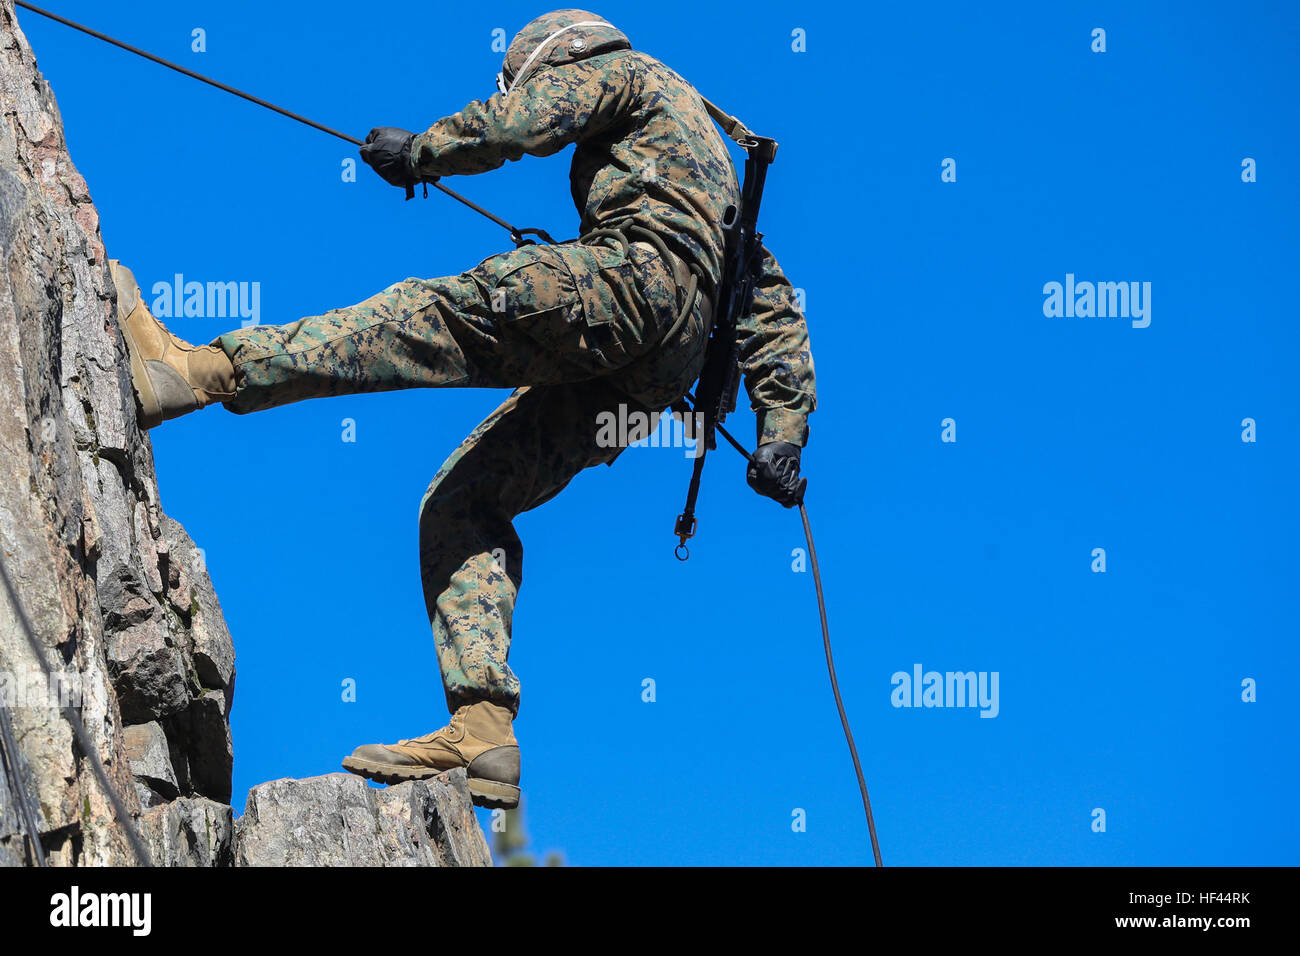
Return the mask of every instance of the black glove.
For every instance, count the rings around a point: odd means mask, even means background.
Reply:
[[[774,500],[788,508],[801,502],[808,481],[799,477],[801,448],[796,445],[779,440],[760,445],[751,457],[747,472],[747,481],[755,491]]]
[[[410,161],[413,133],[399,128],[389,127],[379,127],[371,130],[360,150],[361,157],[385,180],[392,185],[409,188],[422,179],[412,169]]]

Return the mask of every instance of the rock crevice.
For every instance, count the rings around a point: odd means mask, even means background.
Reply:
[[[16,798],[19,785],[37,804],[40,840],[52,864],[127,865],[136,862],[124,832],[49,689],[51,671],[85,724],[96,752],[157,862],[170,865],[349,864],[464,865],[490,863],[486,843],[473,815],[463,772],[378,792],[345,775],[276,781],[253,788],[245,815],[235,822],[230,806],[233,753],[229,721],[235,686],[235,651],[200,551],[181,526],[162,511],[149,438],[138,428],[124,345],[115,319],[116,296],[90,190],[68,156],[57,105],[16,18],[12,0],[0,0],[0,440],[0,560],[31,623],[40,654],[33,652],[13,602],[0,587],[0,693],[18,745],[0,779],[0,865],[32,863]],[[305,830],[314,835],[306,844],[293,836]]]

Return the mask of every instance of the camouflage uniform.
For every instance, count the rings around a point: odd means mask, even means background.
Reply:
[[[434,477],[419,511],[422,581],[450,709],[486,699],[518,711],[519,683],[507,664],[512,612],[522,577],[522,548],[511,521],[555,495],[583,468],[614,460],[622,449],[598,443],[597,416],[603,411],[659,411],[688,391],[702,367],[711,318],[704,302],[667,338],[686,298],[672,266],[650,242],[626,243],[599,230],[632,222],[658,234],[674,256],[698,270],[701,291],[712,300],[723,254],[722,213],[739,195],[732,162],[696,91],[665,64],[629,48],[625,36],[608,24],[570,29],[529,61],[529,55],[556,29],[598,17],[570,9],[538,18],[513,39],[502,71],[513,87],[439,121],[412,141],[411,165],[423,178],[486,172],[525,155],[547,156],[576,143],[571,172],[572,193],[581,217],[580,238],[553,246],[529,245],[485,260],[463,275],[402,281],[359,304],[293,323],[233,331],[217,340],[236,368],[237,393],[226,406],[239,414],[313,397],[417,387],[509,387],[515,390],[457,449]],[[813,368],[803,316],[776,261],[767,251],[752,313],[741,322],[742,367],[758,418],[759,441],[807,442],[806,418],[815,405]]]

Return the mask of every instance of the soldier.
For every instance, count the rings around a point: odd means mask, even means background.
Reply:
[[[476,805],[511,808],[519,801],[520,755],[512,727],[520,702],[520,684],[507,663],[514,603],[522,580],[522,549],[512,519],[557,495],[582,468],[615,461],[622,449],[598,438],[600,413],[658,413],[687,392],[702,368],[724,250],[723,211],[740,200],[734,167],[698,93],[676,71],[632,48],[625,34],[591,12],[564,9],[537,18],[519,31],[506,52],[496,92],[417,134],[385,126],[371,131],[360,154],[387,182],[403,188],[449,175],[484,173],[525,155],[547,156],[576,143],[570,182],[581,220],[578,239],[554,245],[529,245],[488,258],[463,275],[401,281],[361,303],[289,324],[233,330],[206,346],[190,346],[167,331],[145,308],[130,272],[113,263],[122,321],[144,428],[219,401],[239,415],[313,397],[420,387],[511,387],[514,391],[454,452],[435,476],[420,506],[419,545],[423,585],[451,720],[447,726],[421,737],[359,747],[342,765],[380,783],[422,778],[465,766]],[[765,250],[752,308],[739,322],[741,368],[757,419],[759,446],[747,469],[750,486],[788,507],[793,506],[808,415],[815,407],[814,370],[804,318],[776,260]]]

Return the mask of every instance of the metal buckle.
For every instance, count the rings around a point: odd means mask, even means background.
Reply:
[[[689,559],[690,553],[685,541],[694,536],[698,523],[696,515],[683,513],[678,516],[673,533],[679,536],[679,544],[674,548],[674,553],[679,561],[685,561]]]

